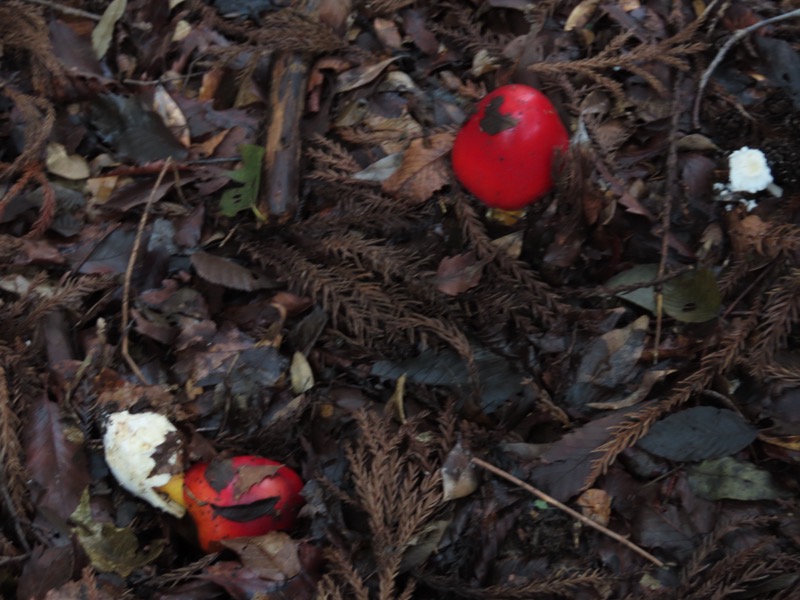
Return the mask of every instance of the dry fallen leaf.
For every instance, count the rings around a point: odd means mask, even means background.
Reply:
[[[390,64],[396,61],[400,57],[393,57],[374,64],[360,66],[342,73],[337,77],[336,93],[341,93],[362,87],[376,79],[385,69]]]
[[[420,138],[412,141],[405,153],[399,169],[391,176],[383,182],[383,189],[388,193],[399,193],[421,203],[427,200],[437,191],[450,181],[450,175],[445,156],[452,148],[454,137],[454,133],[440,133],[427,138]]]
[[[478,262],[474,252],[469,251],[452,257],[446,257],[441,260],[436,276],[435,281],[438,290],[448,295],[453,296],[473,288],[479,284],[484,264]]]
[[[607,492],[601,489],[595,488],[591,488],[583,492],[578,498],[576,502],[580,507],[583,515],[603,526],[607,526],[610,518],[611,508],[611,498]]]
[[[200,277],[212,283],[233,289],[248,291],[267,288],[272,286],[272,282],[247,268],[221,257],[204,252],[196,252],[191,257],[191,262]]]
[[[443,500],[448,501],[458,499],[470,495],[477,489],[479,482],[477,470],[471,461],[469,455],[459,441],[448,455],[441,469],[443,488]]]
[[[740,255],[745,255],[753,251],[762,255],[765,253],[764,242],[769,230],[769,226],[758,215],[749,215],[742,219],[738,215],[735,210],[728,219],[730,240],[735,254]]]
[[[402,38],[396,24],[392,20],[381,18],[376,18],[373,24],[376,36],[381,43],[386,47],[397,51],[402,45]]]
[[[159,115],[175,136],[178,141],[186,147],[189,147],[191,143],[190,134],[186,118],[176,102],[170,95],[163,86],[159,85],[156,88],[153,100],[153,110]]]
[[[88,178],[90,174],[89,166],[84,158],[76,154],[68,155],[64,145],[57,143],[48,143],[47,148],[46,165],[49,172],[69,180],[79,180]]]
[[[310,365],[304,354],[300,352],[295,352],[293,356],[290,371],[290,375],[292,390],[294,394],[301,394],[309,390],[314,387],[314,376]]]
[[[238,538],[222,541],[223,545],[237,553],[240,557],[243,565],[255,571],[261,578],[274,581],[285,581],[299,574],[303,570],[298,555],[299,543],[283,532],[271,532],[263,536]]]
[[[564,26],[564,31],[571,31],[575,29],[580,29],[585,27],[594,14],[599,4],[599,0],[582,0],[571,12]]]

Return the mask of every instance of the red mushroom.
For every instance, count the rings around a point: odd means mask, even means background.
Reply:
[[[568,134],[550,101],[538,90],[525,85],[513,84],[500,87],[487,95],[478,103],[476,112],[468,119],[456,137],[452,152],[452,159],[455,175],[465,188],[488,206],[505,210],[518,210],[539,199],[553,187],[552,172],[555,151],[567,151],[569,140]]]
[[[186,507],[196,526],[199,542],[204,551],[211,552],[221,549],[221,540],[239,537],[263,535],[275,530],[286,530],[292,527],[303,500],[300,494],[304,484],[296,472],[279,462],[256,456],[238,456],[231,458],[214,460],[195,464],[186,472],[183,484],[183,494]]]

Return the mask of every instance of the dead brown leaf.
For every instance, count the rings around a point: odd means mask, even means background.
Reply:
[[[446,257],[441,260],[435,279],[437,289],[447,295],[454,296],[477,286],[482,276],[483,264],[478,262],[474,252],[470,251],[451,257]]]
[[[577,498],[576,502],[581,508],[582,514],[592,520],[604,526],[608,525],[610,519],[611,509],[611,498],[608,493],[604,490],[596,488],[590,488],[585,491]]]
[[[398,57],[393,57],[374,64],[363,65],[340,74],[337,80],[336,92],[341,93],[359,88],[375,80],[386,68],[390,64],[398,60]]]
[[[741,218],[738,212],[734,210],[729,217],[728,221],[731,244],[735,253],[739,255],[744,255],[752,251],[762,255],[764,254],[764,242],[769,230],[769,226],[758,215],[751,215]]]
[[[292,578],[301,572],[302,568],[298,554],[298,542],[292,539],[288,534],[281,532],[271,532],[263,536],[232,539],[223,541],[223,545],[237,553],[240,557],[244,566],[250,569],[263,579],[282,582]]]
[[[75,426],[67,426],[64,422],[58,405],[43,395],[33,400],[25,433],[25,445],[26,467],[41,494],[36,500],[37,509],[56,515],[66,521],[77,507],[83,492],[90,482],[87,461],[80,433]]]
[[[395,194],[399,193],[421,203],[427,200],[437,191],[450,181],[450,176],[445,156],[451,150],[455,136],[451,133],[440,133],[427,138],[422,138],[412,141],[405,153],[400,168],[391,176],[383,182],[383,189],[388,193]]]
[[[272,286],[271,280],[227,259],[201,251],[194,253],[191,257],[192,265],[200,276],[209,282],[229,288],[245,291],[250,291],[267,288]]]

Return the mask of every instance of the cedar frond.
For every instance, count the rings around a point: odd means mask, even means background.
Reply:
[[[427,24],[433,33],[447,41],[453,46],[459,48],[466,53],[474,53],[480,50],[486,50],[491,56],[501,56],[505,45],[504,39],[485,33],[475,19],[475,9],[465,7],[459,4],[454,5],[450,4],[447,8],[448,17],[447,21],[448,25],[443,25],[438,21]]]
[[[469,245],[474,248],[479,259],[491,258],[493,264],[506,278],[503,289],[513,291],[521,296],[521,304],[528,306],[531,313],[547,328],[555,323],[555,315],[565,310],[559,298],[548,285],[538,279],[532,270],[520,261],[513,259],[503,252],[498,252],[474,208],[462,193],[457,192],[455,206],[457,216],[461,224],[463,234]]]
[[[310,296],[328,312],[334,327],[343,328],[363,346],[375,348],[377,344],[384,343],[392,344],[405,339],[408,343],[427,342],[430,334],[455,349],[473,368],[474,362],[470,345],[466,337],[457,325],[437,318],[426,316],[421,302],[412,298],[395,288],[385,289],[374,280],[372,274],[350,265],[321,266],[309,260],[296,249],[286,246],[275,248],[253,245],[246,248],[261,266],[274,268],[281,278],[287,282],[294,293]]]
[[[306,150],[306,155],[315,165],[319,169],[329,170],[346,175],[351,175],[361,170],[360,166],[350,153],[340,144],[333,140],[317,134],[310,138],[309,146]]]
[[[317,592],[319,600],[370,600],[369,592],[361,576],[345,554],[339,549],[330,549],[325,551],[325,557],[328,562],[328,571],[318,585]]]
[[[26,493],[28,477],[23,464],[23,447],[19,435],[21,429],[18,413],[21,402],[13,400],[5,368],[0,365],[0,465],[2,469],[2,476],[0,482],[6,489],[13,505],[14,517],[18,518],[25,514],[28,503]]]
[[[24,244],[23,240],[15,236],[5,234],[0,236],[0,262],[8,264],[22,249]]]
[[[376,15],[391,15],[408,6],[415,4],[417,0],[370,0],[366,3],[366,7],[369,12]]]
[[[797,252],[800,247],[800,227],[793,224],[786,224],[770,223],[769,228],[763,239],[763,254],[768,257],[772,258],[781,255],[791,255]]]
[[[780,381],[783,385],[790,386],[800,386],[800,358],[795,353],[783,352],[778,352],[771,362],[759,366],[759,374],[765,378]]]
[[[3,93],[11,99],[19,113],[24,124],[23,132],[24,138],[23,151],[9,164],[0,163],[0,179],[4,179],[24,169],[28,170],[26,181],[32,177],[36,168],[39,164],[49,137],[55,122],[55,110],[52,104],[44,98],[31,96],[17,91],[7,84],[3,89]],[[17,186],[13,186],[6,194],[2,201],[1,207],[9,202],[21,189]],[[46,33],[47,25],[42,25]],[[0,24],[3,19],[0,15]]]
[[[39,212],[39,216],[31,228],[29,236],[34,237],[38,237],[44,234],[47,229],[51,226],[56,216],[57,208],[55,191],[41,168],[36,168],[33,177],[39,183],[42,192],[43,202]]]
[[[413,422],[397,427],[385,416],[363,410],[354,414],[360,436],[345,449],[352,484],[351,503],[361,509],[366,516],[371,537],[369,552],[374,566],[365,570],[350,562],[349,554],[340,549],[330,550],[327,554],[330,564],[328,573],[320,584],[320,598],[376,598],[380,600],[411,599],[414,588],[414,580],[408,580],[400,592],[398,579],[401,574],[402,562],[407,550],[411,548],[442,504],[441,477],[437,463],[430,463],[437,455],[436,448],[423,446],[416,438],[418,426]]]
[[[252,39],[257,46],[266,46],[275,51],[312,53],[317,54],[334,52],[345,47],[345,41],[329,27],[298,9],[290,7],[265,15],[260,26],[253,35]]]
[[[218,559],[219,553],[212,553],[184,566],[162,574],[152,578],[148,581],[148,585],[154,589],[160,589],[164,587],[172,586],[190,579],[195,575],[203,570]]]
[[[647,63],[659,62],[684,72],[690,68],[688,57],[704,50],[709,46],[705,42],[690,42],[704,21],[702,16],[671,37],[654,44],[642,43],[630,48],[626,47],[633,38],[632,32],[624,32],[614,37],[602,50],[592,57],[575,60],[534,63],[528,67],[531,71],[556,79],[566,73],[586,77],[613,93],[618,102],[625,104],[623,86],[601,72],[613,69],[623,69],[642,77],[657,93],[666,94],[666,87],[647,69]]]
[[[431,205],[416,206],[387,196],[360,183],[355,183],[348,179],[347,181],[332,182],[326,191],[332,199],[336,199],[336,209],[327,213],[318,213],[310,217],[303,225],[307,228],[314,228],[316,233],[325,235],[329,231],[338,230],[335,235],[341,235],[342,230],[355,229],[368,236],[389,239],[396,237],[403,237],[419,229],[420,225],[433,209]]]
[[[753,373],[761,374],[764,368],[771,363],[776,352],[786,346],[788,336],[792,328],[800,319],[800,269],[795,268],[777,282],[775,286],[768,292],[766,304],[761,314],[763,319],[758,328],[750,354],[751,358],[750,367]]]
[[[61,82],[64,78],[64,68],[55,55],[50,41],[48,24],[39,8],[23,2],[13,0],[0,7],[0,35],[4,48],[4,54],[10,55],[19,54],[25,55],[29,62],[34,89],[40,94],[52,91],[52,81]]]
[[[754,269],[752,262],[748,257],[735,257],[730,263],[725,271],[720,276],[718,280],[718,287],[723,298],[728,298],[732,295],[734,291]]]
[[[372,129],[365,125],[360,125],[351,127],[341,127],[336,129],[336,133],[343,141],[360,146],[382,146],[385,144],[398,144],[398,128],[387,127]],[[420,137],[423,133],[422,126],[411,120],[403,121],[406,126],[403,137],[409,140]]]
[[[23,332],[35,329],[37,323],[48,314],[60,309],[77,310],[80,304],[87,296],[110,287],[116,284],[116,279],[113,275],[91,276],[84,276],[67,281],[54,289],[45,285],[47,274],[43,272],[31,281],[28,294],[8,306],[3,318],[5,325],[5,330],[2,335],[12,337]]]
[[[426,577],[424,581],[429,586],[445,591],[451,592],[461,597],[485,600],[525,600],[533,598],[542,600],[557,599],[568,599],[579,597],[582,591],[592,590],[599,593],[601,597],[606,597],[604,591],[608,589],[612,582],[609,576],[598,570],[552,575],[546,578],[534,580],[518,586],[498,585],[485,588],[475,588],[467,587],[459,582],[444,577]]]
[[[725,537],[739,535],[748,529],[769,527],[775,520],[771,517],[760,516],[719,522],[714,530],[705,537],[681,572],[681,582],[677,588],[668,588],[654,594],[654,599],[683,598],[697,600],[712,598],[726,598],[733,592],[746,590],[749,584],[757,584],[769,576],[786,571],[786,566],[783,555],[767,542],[746,546],[735,551],[736,545],[726,544]]]
[[[370,239],[354,231],[348,231],[337,237],[328,237],[318,241],[322,251],[342,261],[346,260],[351,262],[361,269],[378,273],[386,281],[403,278],[404,272],[413,266],[409,256],[399,249],[387,247],[382,240]]]
[[[387,286],[401,282],[408,293],[421,300],[426,306],[426,312],[434,310],[436,314],[444,315],[448,313],[448,306],[443,300],[442,294],[436,291],[430,280],[420,279],[417,275],[422,268],[422,259],[401,249],[389,247],[383,240],[370,239],[352,230],[342,235],[325,237],[318,242],[324,253],[339,260],[352,262],[360,269],[378,274]]]
[[[228,60],[245,52],[250,53],[254,51],[264,56],[271,52],[296,52],[316,54],[335,51],[345,47],[345,42],[329,27],[294,7],[289,7],[264,15],[259,26],[238,22],[219,16],[215,9],[196,0],[190,6],[201,14],[204,22],[209,29],[219,31],[244,43],[223,47],[211,48],[209,51]]]
[[[730,330],[720,341],[716,350],[705,355],[696,370],[676,384],[671,393],[663,400],[650,403],[640,410],[627,417],[625,422],[615,428],[612,438],[596,450],[601,456],[593,461],[592,468],[584,484],[585,488],[591,487],[597,479],[604,474],[620,453],[636,444],[649,430],[656,421],[664,415],[685,403],[696,393],[708,387],[716,375],[723,373],[740,360],[746,348],[748,340],[757,324],[755,309],[749,319],[734,322]]]

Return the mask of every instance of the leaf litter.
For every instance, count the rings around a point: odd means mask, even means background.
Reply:
[[[783,3],[619,2],[367,2],[53,2],[10,1],[0,6],[0,137],[0,326],[0,588],[4,597],[313,598],[794,598],[799,592],[798,455],[798,205],[798,16]],[[130,495],[114,480],[103,460],[102,437],[109,414],[121,410],[163,413],[186,437],[188,462],[253,453],[283,462],[304,475],[306,505],[294,531],[229,541],[223,553],[203,556],[187,521],[171,518]],[[573,137],[551,193],[520,215],[496,215],[463,191],[453,176],[449,156],[455,133],[484,94],[506,83],[529,83],[546,93]],[[726,191],[729,154],[745,146],[763,150],[782,197]]]

